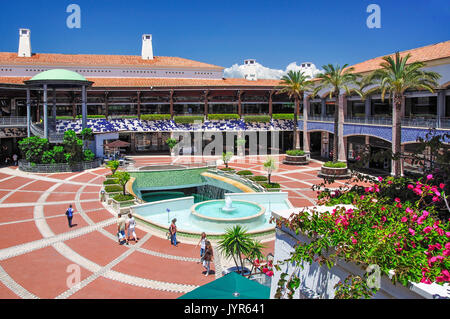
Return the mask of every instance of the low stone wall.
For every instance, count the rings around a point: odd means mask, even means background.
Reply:
[[[321,169],[321,171],[319,173],[319,177],[331,177],[337,179],[344,179],[349,178],[351,174],[350,174],[348,169],[347,167],[343,168],[334,168],[322,166]]]
[[[69,172],[73,172],[86,170],[96,168],[102,165],[102,159],[97,159],[90,162],[83,162],[71,164],[66,163],[50,164],[36,164],[32,165],[31,163],[24,160],[19,160],[19,169],[26,172],[39,173],[46,173]]]
[[[308,156],[306,155],[298,156],[294,156],[286,155],[283,161],[283,164],[292,165],[306,165],[309,163]]]

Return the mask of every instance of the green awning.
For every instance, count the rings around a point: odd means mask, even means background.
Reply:
[[[232,272],[214,281],[200,287],[178,298],[179,299],[270,299],[270,288],[253,281],[234,272]]]

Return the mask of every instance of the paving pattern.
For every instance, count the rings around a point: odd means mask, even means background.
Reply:
[[[179,247],[173,247],[168,240],[145,228],[138,227],[137,234],[140,239],[137,243],[131,241],[129,245],[118,245],[116,235],[116,215],[98,199],[103,180],[110,171],[104,167],[82,172],[46,174],[33,174],[21,172],[16,167],[0,168],[0,299],[25,298],[29,299],[46,298],[100,298],[104,299],[121,298],[176,298],[221,276],[223,266],[220,256],[215,259],[211,276],[204,276],[204,270],[198,259],[199,250],[195,242],[182,240]],[[284,191],[288,192],[291,203],[298,208],[315,204],[316,193],[311,190],[311,186],[322,181],[317,175],[321,163],[312,162],[307,166],[290,166],[279,163],[278,169],[273,175],[272,180],[280,183]],[[165,156],[134,157],[136,167],[159,164],[210,161],[218,158],[196,158],[186,157],[172,158]],[[248,169],[259,175],[266,174],[262,167],[263,157],[248,157],[234,159],[229,166],[239,169]],[[73,228],[69,228],[65,213],[70,203],[74,208]],[[273,238],[266,242],[265,253],[273,252]],[[340,181],[335,186],[345,185],[345,181]]]

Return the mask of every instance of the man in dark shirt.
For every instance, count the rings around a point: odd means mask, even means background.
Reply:
[[[73,211],[72,205],[70,203],[68,210],[67,208],[66,214],[68,219],[69,226],[71,229],[72,225]]]

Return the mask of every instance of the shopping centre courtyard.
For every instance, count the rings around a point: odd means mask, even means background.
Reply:
[[[0,168],[0,298],[165,298],[177,298],[194,289],[222,276],[222,271],[228,266],[213,243],[215,257],[210,276],[205,276],[199,257],[198,238],[179,238],[180,244],[174,248],[162,233],[138,224],[137,234],[140,239],[137,243],[130,241],[130,245],[119,245],[117,241],[117,214],[100,199],[103,182],[111,171],[105,167],[79,172],[44,174],[34,174],[22,172],[16,167]],[[316,204],[316,193],[311,187],[324,181],[317,176],[321,163],[313,160],[307,166],[290,166],[282,164],[281,157],[275,157],[278,169],[273,173],[272,181],[280,184],[283,192],[288,192],[290,203],[297,208]],[[206,158],[155,156],[132,157],[136,168],[151,165],[190,162],[211,161],[212,157]],[[262,166],[267,157],[234,158],[229,165],[238,170],[251,170],[254,174],[267,175]],[[273,253],[275,234],[263,237],[265,255]],[[71,203],[74,209],[73,228],[69,228],[65,212]],[[328,186],[338,187],[347,185],[348,180],[340,180]],[[80,282],[76,285],[70,284],[78,274]]]

